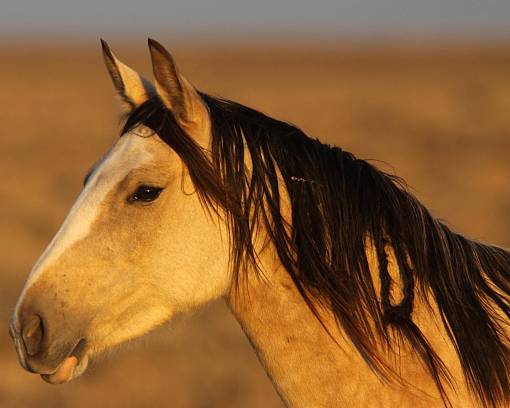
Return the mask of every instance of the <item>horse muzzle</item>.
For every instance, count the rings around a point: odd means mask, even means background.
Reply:
[[[78,338],[70,341],[52,340],[51,332],[58,332],[62,338],[65,333],[57,328],[51,328],[44,316],[38,313],[31,313],[23,310],[14,315],[9,324],[9,332],[14,342],[19,362],[23,368],[32,373],[40,374],[45,381],[54,384],[59,384],[67,382],[81,375],[86,369],[88,365],[87,342],[85,338]]]

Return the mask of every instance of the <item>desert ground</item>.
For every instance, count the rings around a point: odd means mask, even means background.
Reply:
[[[0,176],[0,407],[278,407],[282,405],[243,333],[221,300],[190,316],[178,320],[96,362],[82,378],[66,385],[50,386],[18,365],[7,329],[8,319],[29,270],[58,228],[80,190],[85,172],[118,138],[119,124],[113,90],[104,68],[98,44],[58,45],[50,47],[0,45]],[[510,247],[510,44],[390,46],[298,44],[288,45],[211,46],[183,44],[161,39],[173,51],[182,71],[201,90],[241,102],[302,127],[309,135],[339,146],[365,159],[370,159],[385,170],[403,176],[414,193],[439,217],[471,237]],[[124,61],[150,76],[148,52],[140,47],[113,41],[111,45]]]

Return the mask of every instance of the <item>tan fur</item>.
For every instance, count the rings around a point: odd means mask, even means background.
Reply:
[[[199,96],[197,91],[187,79],[181,75],[171,55],[156,41],[149,39],[149,47],[153,68],[157,93],[167,108],[173,112],[174,116],[179,124],[202,148],[206,149],[209,147],[210,133],[210,122],[207,108]]]
[[[227,228],[223,221],[212,218],[202,206],[181,160],[157,135],[148,135],[147,129],[139,128],[122,137],[101,165],[96,168],[82,199],[70,214],[68,223],[37,265],[20,298],[13,317],[13,332],[18,344],[23,317],[41,315],[45,323],[43,352],[31,357],[20,353],[33,370],[40,373],[52,373],[82,338],[87,343],[75,378],[85,370],[88,358],[127,340],[138,337],[180,313],[197,307],[219,296],[224,296],[251,342],[278,391],[287,404],[298,407],[434,407],[442,404],[434,383],[412,351],[404,344],[397,353],[388,353],[388,361],[408,384],[384,383],[368,368],[354,348],[337,327],[329,311],[323,309],[321,316],[334,338],[330,337],[306,305],[270,247],[261,252],[262,279],[249,270],[237,289],[233,290],[228,266],[229,248]],[[429,309],[423,298],[417,297],[414,318],[454,376],[456,392],[448,393],[455,407],[477,406],[467,393],[457,358],[433,307]],[[174,110],[176,101],[181,101],[180,112],[186,111],[187,122],[181,123],[198,142],[207,148],[210,138],[210,119],[198,95],[182,77],[174,77],[180,84],[179,89],[158,88],[162,98]],[[139,76],[115,59],[110,59],[110,72],[121,72],[122,86],[116,88],[123,98],[138,104],[147,96],[140,88]],[[141,185],[153,185],[165,188],[159,198],[150,204],[130,203],[127,199]],[[92,214],[91,223],[71,240],[81,221]],[[156,71],[169,61],[159,55],[154,62]],[[288,200],[282,204],[284,218],[290,219]],[[392,295],[397,302],[400,296],[397,285]],[[258,237],[259,248],[265,242],[263,234]],[[398,283],[398,272],[393,268],[392,275]],[[374,274],[374,284],[378,286],[378,277]]]
[[[120,107],[122,113],[129,113],[135,107],[140,105],[146,101],[152,96],[156,95],[156,91],[153,85],[142,76],[118,59],[110,49],[107,43],[102,40],[103,53],[104,61],[113,83],[115,89],[119,97]]]
[[[183,194],[193,192],[191,181],[182,173],[183,165],[176,154],[156,136],[142,138],[144,149],[152,155],[153,161],[142,168],[135,168],[109,191],[87,236],[78,241],[50,263],[43,263],[36,280],[25,290],[15,315],[25,314],[32,310],[44,314],[49,324],[47,332],[52,344],[43,359],[39,371],[50,371],[55,368],[57,350],[62,349],[62,342],[74,343],[68,336],[86,337],[90,354],[98,352],[129,339],[140,336],[176,314],[198,306],[224,293],[228,282],[228,244],[222,237],[227,235],[209,217],[194,194]],[[126,198],[142,183],[167,187],[154,205],[130,204]],[[107,166],[91,182],[108,184],[108,170],[113,170]],[[127,134],[117,143],[141,136]],[[33,366],[38,367],[38,361],[33,361]]]
[[[406,345],[401,346],[399,356],[388,352],[387,361],[408,384],[384,383],[369,368],[351,344],[339,330],[328,312],[323,310],[322,316],[335,341],[327,333],[302,299],[288,275],[273,255],[265,255],[267,280],[262,280],[250,275],[238,294],[230,293],[225,297],[232,310],[255,349],[261,361],[283,400],[290,406],[303,407],[341,407],[345,406],[360,407],[438,407],[443,405],[433,381],[413,352]],[[455,391],[448,394],[454,407],[474,407],[478,405],[467,393],[457,357],[442,327],[427,305],[421,300],[415,304],[415,319],[431,341],[434,348],[446,363],[454,376],[456,385]]]

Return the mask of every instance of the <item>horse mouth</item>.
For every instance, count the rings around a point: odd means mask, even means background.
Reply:
[[[72,351],[59,365],[53,373],[49,374],[41,374],[41,378],[45,381],[51,384],[60,384],[68,382],[84,373],[88,365],[89,359],[87,353],[87,343],[85,339],[81,339],[77,344]]]

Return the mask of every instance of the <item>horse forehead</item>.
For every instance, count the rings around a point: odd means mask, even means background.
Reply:
[[[154,146],[152,138],[146,137],[142,137],[134,133],[127,133],[120,138],[109,152],[105,156],[101,161],[97,167],[98,173],[107,175],[111,178],[118,174],[127,172],[143,163],[150,161],[153,157]]]

